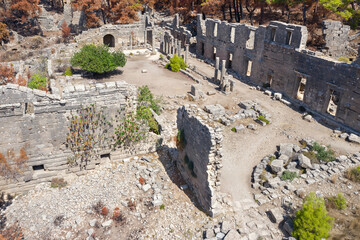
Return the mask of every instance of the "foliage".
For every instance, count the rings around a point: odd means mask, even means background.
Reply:
[[[70,36],[71,30],[71,29],[67,24],[65,20],[61,26],[62,36],[62,37],[66,42]]]
[[[280,179],[284,181],[288,180],[292,181],[297,177],[297,173],[296,172],[292,172],[287,170],[285,170],[282,174],[280,178],[282,178]]]
[[[125,223],[126,222],[126,218],[125,218],[124,214],[121,213],[119,208],[117,207],[116,207],[113,212],[113,214],[112,218],[116,223],[120,223],[121,225]]]
[[[160,55],[160,59],[163,60],[164,58],[164,57],[161,53]]]
[[[151,132],[155,132],[153,133],[158,134],[160,133],[159,125],[153,116],[152,111],[151,113],[150,107],[140,106],[137,109],[137,113],[136,118],[140,120],[146,120],[149,126]]]
[[[29,21],[29,19],[37,17],[39,12],[41,12],[41,8],[39,6],[39,0],[11,0],[10,10],[13,17],[20,19],[22,23]]]
[[[357,9],[355,10],[350,4],[354,2],[350,0],[320,0],[320,4],[325,8],[338,15],[346,20],[348,20],[355,17],[355,16],[359,14],[359,10]]]
[[[173,54],[175,55],[170,59],[170,63],[166,64],[165,68],[169,69],[174,72],[178,72],[181,70],[179,69],[184,69],[188,67],[185,63],[183,58],[182,57],[178,57],[177,54]]]
[[[28,83],[28,87],[32,89],[37,89],[46,91],[47,83],[47,78],[44,76],[40,74],[34,74],[31,78]]]
[[[163,204],[160,205],[160,210],[165,210],[165,205]]]
[[[100,11],[102,6],[100,0],[75,0],[71,2],[75,10],[79,10],[84,12],[87,27],[91,28],[93,27],[97,27],[101,24],[99,24],[100,19],[96,13]]]
[[[345,177],[352,181],[360,183],[360,166],[357,166],[357,167],[349,169],[345,172]]]
[[[336,160],[335,153],[328,145],[327,149],[324,147],[320,145],[316,142],[313,145],[312,150],[317,152],[316,156],[319,161],[323,161],[328,162],[334,161]]]
[[[53,178],[51,181],[51,187],[54,188],[62,188],[66,186],[67,186],[68,183],[63,179],[65,178]]]
[[[159,99],[155,99],[153,95],[147,85],[144,86],[140,87],[139,86],[138,102],[143,105],[145,104],[151,107],[151,108],[155,113],[159,115],[160,113],[160,108],[161,110],[160,104],[159,106],[160,100]]]
[[[0,45],[2,41],[7,41],[9,36],[9,31],[7,25],[4,23],[0,22]]]
[[[350,63],[350,61],[348,57],[344,56],[341,57],[340,58],[339,56],[338,61],[346,63]]]
[[[177,146],[179,150],[183,150],[186,146],[186,144],[185,133],[183,129],[182,130],[178,130],[176,141]]]
[[[143,126],[143,120],[139,120],[134,113],[135,112],[128,111],[124,111],[124,115],[122,119],[121,124],[115,129],[115,133],[116,139],[115,146],[121,146],[128,147],[132,144],[140,142],[140,141],[145,139],[147,136],[146,130]]]
[[[66,138],[66,142],[67,146],[72,152],[73,156],[68,159],[69,166],[78,166],[82,169],[87,167],[86,166],[100,149],[104,149],[109,143],[108,132],[111,126],[110,122],[108,122],[103,109],[98,110],[94,104],[90,105],[85,107],[81,105],[81,108],[75,112],[71,112],[71,117],[68,118],[70,121],[69,131]]]
[[[267,124],[271,123],[268,121],[270,120],[267,120],[265,116],[261,115],[259,115],[258,118],[258,120],[265,122]]]
[[[101,74],[115,70],[118,66],[122,67],[126,65],[126,58],[124,54],[120,50],[113,53],[109,52],[109,47],[105,45],[97,46],[92,44],[83,46],[81,50],[73,55],[70,62],[75,67],[79,67],[85,71],[94,73]]]
[[[70,67],[67,67],[64,73],[64,76],[72,76],[73,75],[72,71]]]
[[[327,238],[331,229],[333,222],[333,218],[329,217],[325,207],[324,198],[318,197],[312,192],[304,199],[302,209],[296,212],[296,216],[294,220],[294,231],[292,235],[299,240],[319,240],[323,238]]]
[[[15,179],[24,172],[27,166],[28,156],[27,156],[25,147],[21,147],[23,148],[20,148],[18,157],[15,156],[15,153],[13,149],[9,149],[6,154],[7,155],[3,155],[1,152],[0,154],[0,176],[4,177],[6,179]]]
[[[13,224],[9,226],[5,229],[0,228],[0,240],[20,240],[24,239],[24,235],[20,226],[16,223]]]
[[[236,133],[237,132],[235,127],[234,127],[230,130]]]
[[[326,205],[330,208],[335,208],[339,210],[343,210],[347,208],[347,201],[345,197],[340,193],[338,193],[337,196],[329,197],[327,199],[327,203]]]
[[[6,85],[6,84],[11,82],[14,81],[15,77],[15,71],[12,65],[10,65],[10,67],[6,65],[0,65],[0,85]]]
[[[141,176],[140,175],[139,182],[142,186],[143,185],[146,183],[146,180]]]
[[[102,208],[101,211],[101,215],[106,216],[108,215],[109,211],[109,210],[106,206]]]
[[[131,211],[132,209],[132,211],[136,209],[136,204],[135,200],[129,200],[128,202],[128,206]]]

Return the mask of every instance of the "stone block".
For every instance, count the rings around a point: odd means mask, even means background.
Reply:
[[[284,164],[282,160],[273,160],[270,165],[273,172],[278,173],[282,171],[283,171],[283,164]]]
[[[360,144],[360,137],[352,133],[348,136],[348,141],[355,143]]]
[[[301,153],[298,157],[299,165],[303,168],[310,169],[314,168],[313,167],[311,163],[311,160],[309,158],[302,154]]]
[[[283,216],[282,212],[280,208],[274,208],[272,209],[271,209],[267,212],[269,217],[271,221],[275,223],[279,223],[283,220]]]

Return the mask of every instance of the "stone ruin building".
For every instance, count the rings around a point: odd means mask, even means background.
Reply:
[[[322,117],[331,123],[339,124],[355,132],[360,133],[360,63],[359,58],[351,64],[343,63],[323,57],[317,53],[306,49],[307,27],[274,21],[267,26],[255,27],[243,24],[233,24],[213,19],[202,19],[201,15],[197,15],[197,35],[194,39],[190,31],[179,25],[179,18],[176,14],[172,25],[166,25],[160,36],[160,51],[167,55],[177,54],[184,57],[185,61],[190,57],[190,49],[194,47],[197,57],[202,58],[215,65],[214,79],[221,87],[224,92],[230,91],[236,82],[227,78],[230,74],[242,81],[281,93],[290,101]],[[60,88],[51,84],[52,94],[13,85],[0,86],[0,92],[2,100],[0,104],[0,129],[3,134],[0,140],[0,152],[5,152],[10,148],[20,148],[30,143],[33,150],[29,154],[29,168],[24,174],[24,178],[15,183],[9,184],[4,180],[0,180],[0,190],[8,192],[17,192],[31,189],[36,184],[47,181],[61,172],[73,171],[81,173],[80,169],[67,169],[67,158],[70,153],[63,146],[67,123],[66,118],[71,110],[76,110],[83,104],[94,102],[112,109],[131,102],[136,96],[133,86],[120,82],[76,85],[66,84]],[[178,110],[178,129],[184,131],[188,147],[176,157],[182,174],[191,187],[196,190],[196,195],[202,207],[212,216],[220,212],[219,202],[225,199],[219,192],[221,167],[222,134],[220,129],[211,126],[196,116],[196,108],[185,107]],[[127,25],[106,25],[100,28],[86,31],[75,38],[79,45],[87,43],[103,43],[115,48],[129,49],[146,47],[149,42],[155,52],[156,34],[153,23],[146,17],[138,23]],[[47,59],[46,70],[52,78],[56,77],[56,68],[63,63],[57,63],[56,59],[69,60],[73,52],[78,48],[77,44],[70,45],[56,49],[55,53],[50,53],[50,49],[45,49],[43,54]],[[27,68],[36,69],[34,62],[28,61],[13,62],[17,73]],[[190,170],[183,162],[185,156],[198,164]],[[343,45],[333,51],[329,40],[329,51],[335,56],[339,56]],[[117,154],[110,151],[101,154],[98,159],[107,158]],[[143,152],[155,148],[143,148]],[[192,178],[194,173],[198,178]]]

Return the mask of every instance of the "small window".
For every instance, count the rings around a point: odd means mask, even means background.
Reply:
[[[340,101],[340,93],[337,91],[330,89],[330,96],[329,103],[327,109],[327,113],[328,113],[333,116],[336,116],[338,105]]]
[[[217,37],[218,27],[218,23],[216,23],[215,22],[214,27],[213,37]]]
[[[36,165],[32,166],[32,169],[35,171],[40,170],[44,170],[44,165],[42,164],[40,165]]]
[[[276,31],[276,27],[272,27],[271,30],[271,41],[275,41]]]
[[[304,100],[305,90],[307,79],[304,77],[298,77],[298,82],[299,82],[296,98],[301,101],[303,101]]]
[[[251,30],[249,34],[249,37],[246,43],[246,48],[249,49],[254,49],[255,37],[255,31]]]
[[[289,45],[291,44],[292,36],[292,31],[287,31],[286,39],[286,43],[284,44]]]
[[[101,154],[100,157],[101,159],[108,158],[110,159],[110,153],[105,153],[107,154]]]
[[[229,53],[229,57],[227,62],[228,64],[228,68],[231,69],[232,68],[233,54],[231,53]]]
[[[24,103],[24,113],[27,114],[33,114],[34,112],[34,104],[32,103]]]
[[[216,47],[213,47],[213,60],[216,60]]]
[[[233,27],[231,28],[230,39],[231,43],[234,43],[235,41],[235,28]]]
[[[247,65],[247,69],[246,76],[250,77],[251,75],[252,65],[252,61],[250,60],[248,60]]]

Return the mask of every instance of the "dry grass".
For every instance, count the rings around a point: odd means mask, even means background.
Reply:
[[[329,240],[355,240],[360,239],[360,209],[358,205],[351,213],[347,216],[339,210],[331,209],[329,212],[330,216],[335,218],[335,223],[337,227],[332,229]]]

